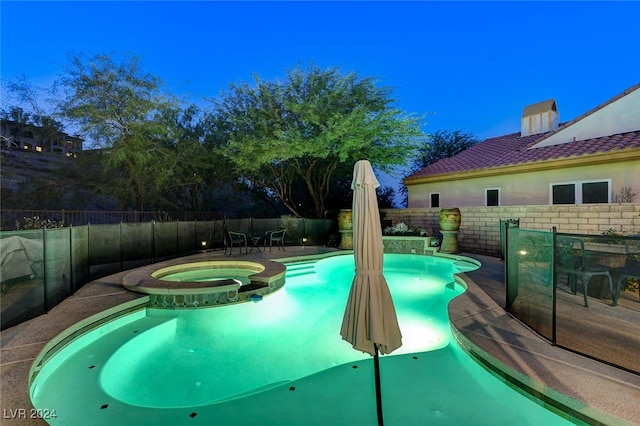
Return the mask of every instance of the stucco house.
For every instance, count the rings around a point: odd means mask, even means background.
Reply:
[[[579,204],[624,202],[639,202],[640,194],[631,199],[630,195],[640,193],[640,83],[569,122],[559,124],[556,102],[552,99],[525,107],[522,114],[520,132],[487,139],[451,158],[441,160],[404,179],[408,192],[408,208]]]

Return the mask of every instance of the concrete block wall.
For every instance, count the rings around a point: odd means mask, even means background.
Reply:
[[[640,234],[640,203],[616,203],[614,204],[514,206],[484,207],[460,207],[462,219],[458,238],[460,249],[469,252],[496,256],[500,254],[500,219],[520,218],[520,228],[536,230],[550,230],[555,226],[559,232],[566,233],[599,235],[611,229],[628,234]],[[410,208],[406,209],[382,209],[382,218],[388,226],[402,222],[416,230],[425,229],[428,235],[439,236],[439,216],[440,208]]]

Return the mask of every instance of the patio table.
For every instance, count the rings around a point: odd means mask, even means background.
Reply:
[[[259,245],[260,240],[264,237],[261,236],[252,236],[250,237],[251,245],[251,250],[255,249],[254,248],[258,250],[258,252],[261,252]]]

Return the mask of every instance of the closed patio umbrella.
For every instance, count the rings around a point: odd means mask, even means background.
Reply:
[[[380,186],[368,160],[360,160],[355,164],[352,183],[353,195],[353,243],[355,263],[355,276],[353,280],[344,315],[340,333],[343,339],[351,343],[353,348],[371,354],[374,358],[376,397],[378,416],[378,423],[382,425],[382,412],[378,353],[386,354],[390,353],[402,345],[401,336],[391,295],[382,271],[383,265],[383,249],[381,225],[375,189]]]

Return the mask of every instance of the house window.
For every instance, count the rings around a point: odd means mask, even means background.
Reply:
[[[551,184],[551,200],[552,204],[579,204],[606,203],[610,203],[610,179],[603,181],[588,181],[571,183]]]
[[[552,185],[552,204],[576,204],[575,191],[576,184],[562,184],[558,185]]]
[[[431,193],[430,196],[430,207],[440,207],[439,196],[441,194],[437,193]]]
[[[485,205],[488,206],[499,206],[500,204],[500,193],[499,188],[492,188],[490,189],[486,189],[485,194]]]
[[[610,191],[608,182],[591,182],[587,183],[582,183],[582,203],[608,203]]]

